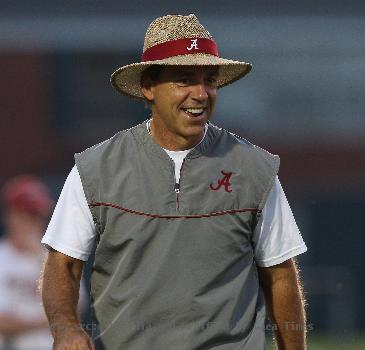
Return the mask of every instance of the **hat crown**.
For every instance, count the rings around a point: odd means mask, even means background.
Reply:
[[[191,14],[186,16],[180,15],[169,15],[158,18],[151,23],[147,30],[144,43],[143,52],[152,47],[159,44],[174,40],[190,38],[204,38],[213,40],[211,35],[199,22],[197,18],[194,14]]]

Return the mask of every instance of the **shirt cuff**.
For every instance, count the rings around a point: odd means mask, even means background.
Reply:
[[[56,242],[52,242],[45,238],[43,238],[41,242],[48,250],[51,248],[61,253],[73,258],[87,262],[86,261],[88,260],[89,256],[89,255],[82,252],[71,249],[61,244]]]
[[[303,253],[307,251],[307,248],[304,242],[303,244],[297,247],[295,247],[275,257],[267,258],[269,259],[257,260],[256,258],[256,265],[260,267],[269,267],[280,264],[281,263],[287,260]]]

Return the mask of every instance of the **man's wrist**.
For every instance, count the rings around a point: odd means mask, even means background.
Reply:
[[[53,336],[56,337],[60,336],[66,333],[84,331],[83,327],[81,325],[78,321],[67,321],[63,322],[55,322],[50,324],[50,328]]]

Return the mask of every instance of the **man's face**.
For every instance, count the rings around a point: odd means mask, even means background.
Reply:
[[[163,147],[165,142],[178,149],[180,145],[194,146],[194,143],[199,142],[204,132],[204,125],[211,117],[215,107],[217,90],[217,79],[218,67],[210,66],[168,66],[162,69],[156,82],[148,82],[143,85],[142,90],[146,98],[152,102],[152,112],[154,131],[154,135]]]

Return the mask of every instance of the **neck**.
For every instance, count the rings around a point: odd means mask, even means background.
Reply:
[[[6,235],[8,240],[13,247],[17,250],[23,252],[38,253],[41,249],[40,238],[41,240],[41,235],[44,229],[44,223],[42,219],[33,216],[27,213],[21,211],[13,210],[8,210],[6,217]]]
[[[41,250],[41,246],[39,242],[39,235],[40,234],[36,235],[32,232],[22,232],[21,234],[17,232],[12,232],[7,235],[9,243],[14,247],[14,249],[20,252],[27,253],[39,254]]]

